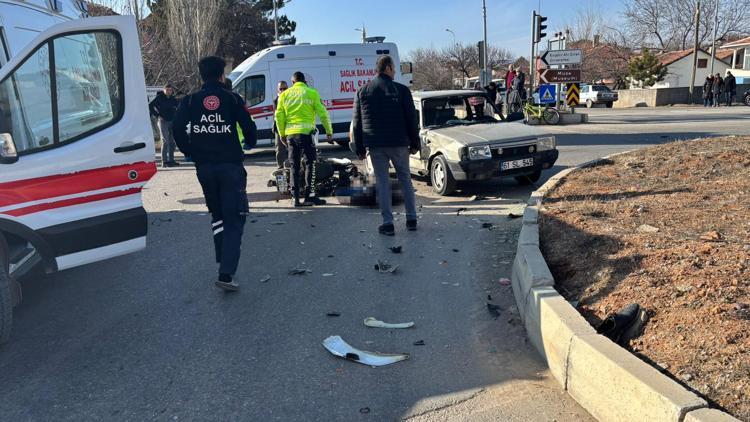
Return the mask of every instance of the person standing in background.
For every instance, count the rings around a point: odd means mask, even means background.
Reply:
[[[712,105],[713,97],[712,89],[713,81],[713,75],[708,75],[705,80],[703,86],[703,93],[704,107],[708,107]]]
[[[736,95],[736,80],[733,74],[728,70],[727,75],[724,79],[724,88],[726,99],[726,105],[731,106],[733,102]]]
[[[505,76],[505,85],[506,89],[505,96],[505,100],[506,114],[508,114],[515,111],[511,105],[511,101],[513,101],[513,83],[516,76],[516,71],[514,70],[514,66],[515,65],[511,64],[508,66],[508,70]]]
[[[275,147],[275,156],[277,164],[277,169],[281,170],[284,168],[284,164],[288,157],[288,148],[285,142],[280,137],[276,121],[274,118],[272,129],[274,135]],[[277,95],[274,101],[274,110],[278,109],[278,99],[281,94],[288,89],[287,81],[278,81],[277,88]]]
[[[714,77],[712,86],[713,98],[713,107],[719,107],[721,102],[724,85],[724,82],[722,78],[719,73],[716,73]]]
[[[175,167],[180,165],[174,159],[174,155],[176,146],[172,131],[173,122],[178,105],[178,102],[174,94],[174,87],[170,84],[166,84],[162,91],[158,93],[154,99],[149,104],[149,110],[151,115],[157,118],[157,125],[161,140],[162,167]]]

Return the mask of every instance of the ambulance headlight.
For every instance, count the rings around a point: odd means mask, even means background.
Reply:
[[[18,160],[18,157],[15,145],[11,133],[0,133],[0,163],[7,164],[15,162]]]
[[[489,146],[479,146],[475,147],[469,147],[469,159],[474,160],[491,158],[492,156],[491,150]]]

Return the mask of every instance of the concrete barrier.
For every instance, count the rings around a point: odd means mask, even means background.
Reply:
[[[525,210],[511,277],[513,294],[530,342],[546,361],[552,374],[569,394],[594,417],[605,422],[643,421],[706,422],[729,422],[738,420],[727,414],[709,407],[707,402],[605,337],[598,335],[582,316],[554,288],[554,279],[539,248],[539,213],[543,211],[542,198],[578,168],[571,168],[558,173],[531,195]],[[603,159],[611,159],[620,153]]]

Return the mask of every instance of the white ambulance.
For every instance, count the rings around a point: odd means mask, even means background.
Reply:
[[[146,246],[147,219],[141,197],[142,186],[155,174],[154,143],[150,128],[141,55],[135,22],[132,17],[108,17],[80,19],[86,15],[86,2],[51,0],[0,1],[0,342],[8,339],[12,318],[12,309],[20,300],[20,285],[17,281],[37,268],[50,273],[136,251]]]
[[[299,71],[304,72],[308,85],[318,90],[331,118],[334,132],[334,140],[343,146],[349,142],[348,135],[355,95],[360,87],[376,76],[375,65],[379,55],[389,55],[393,58],[397,71],[396,81],[410,86],[410,80],[404,79],[404,74],[411,74],[411,63],[400,63],[397,46],[393,43],[373,42],[371,43],[312,45],[307,44],[276,46],[257,52],[234,69],[229,76],[233,83],[233,89],[246,100],[258,128],[258,145],[272,145],[273,141],[274,100],[277,96],[277,83],[284,80],[291,85],[291,77],[294,72]],[[319,130],[323,131],[322,125]]]

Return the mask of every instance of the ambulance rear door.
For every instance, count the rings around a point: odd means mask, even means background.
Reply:
[[[364,48],[362,54],[350,55],[345,55],[343,51],[336,51],[336,55],[330,57],[334,96],[332,103],[332,113],[336,122],[340,125],[345,125],[344,131],[348,133],[348,129],[352,118],[354,101],[357,91],[365,84],[376,76],[375,67],[377,56],[371,53],[367,53]]]
[[[47,270],[64,269],[135,251],[145,247],[147,220],[141,197],[142,188],[155,172],[153,135],[150,128],[141,55],[134,17],[119,16],[94,18],[61,23],[42,32],[0,69],[0,220],[0,230],[24,237],[33,232],[31,243],[54,265],[47,265]]]
[[[312,58],[310,59],[294,59],[274,61],[270,63],[271,74],[279,80],[287,80],[290,86],[292,85],[291,80],[292,74],[297,71],[301,71],[305,76],[307,85],[315,89],[319,92],[321,99],[328,110],[329,116],[331,116],[332,98],[330,71],[329,62],[327,58]],[[320,124],[318,128],[321,134],[321,140],[324,139],[325,132]]]

